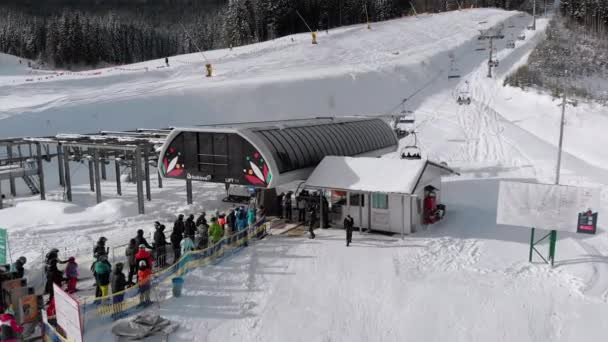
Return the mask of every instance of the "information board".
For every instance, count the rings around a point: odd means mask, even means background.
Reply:
[[[67,337],[75,342],[83,342],[82,333],[82,328],[78,303],[77,301],[55,284],[53,283],[55,303],[57,324],[65,331]]]
[[[510,182],[500,182],[497,209],[497,224],[515,226],[572,232],[578,232],[580,223],[579,213],[595,212],[597,224],[597,213],[600,203],[600,194],[599,189],[534,183]]]
[[[7,264],[8,244],[8,234],[6,229],[2,228],[0,228],[0,264],[2,265]]]

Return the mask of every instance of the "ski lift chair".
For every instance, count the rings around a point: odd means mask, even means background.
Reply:
[[[517,39],[522,41],[526,39],[526,38],[525,34],[522,34],[518,36]]]
[[[460,105],[470,105],[471,103],[471,98],[469,94],[463,92],[458,96],[457,103]]]
[[[510,49],[514,49],[515,47],[515,42],[512,40],[508,40],[506,46],[506,47]]]
[[[401,151],[401,159],[412,160],[420,160],[421,158],[421,152],[420,148],[415,145],[409,145],[404,147]]]
[[[454,79],[461,78],[460,71],[458,68],[452,66],[449,71],[448,75],[448,79]]]

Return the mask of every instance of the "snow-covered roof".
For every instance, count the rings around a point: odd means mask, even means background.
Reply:
[[[442,165],[426,160],[410,160],[386,158],[342,157],[328,156],[317,166],[306,182],[306,186],[312,188],[321,188],[360,192],[372,192],[389,193],[412,194],[427,165],[431,165],[440,168],[450,175],[454,171]]]

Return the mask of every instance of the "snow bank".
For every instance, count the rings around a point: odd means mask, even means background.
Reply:
[[[18,202],[16,206],[0,211],[0,222],[9,229],[9,233],[25,229],[30,230],[33,226],[37,230],[42,230],[46,227],[54,227],[60,225],[68,225],[75,224],[86,221],[91,222],[110,222],[125,217],[137,215],[137,208],[132,202],[119,199],[109,199],[99,204],[91,207],[84,207],[73,204],[61,202],[35,200],[22,202]]]

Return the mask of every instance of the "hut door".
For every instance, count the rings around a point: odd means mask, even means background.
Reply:
[[[371,193],[371,224],[373,229],[388,231],[390,227],[389,197],[387,194],[377,193]]]

